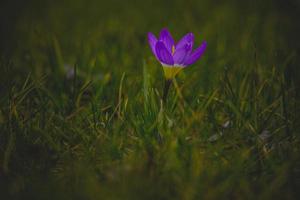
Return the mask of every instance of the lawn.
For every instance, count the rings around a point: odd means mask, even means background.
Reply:
[[[229,0],[225,1],[195,0],[147,0],[143,1],[99,0],[27,0],[3,0],[0,4],[0,199],[73,199],[129,199],[181,199],[185,200],[200,199],[299,199],[300,177],[300,125],[299,121],[300,51],[299,34],[300,2],[296,0]],[[203,41],[207,41],[207,48],[200,60],[180,72],[173,81],[166,100],[162,99],[165,81],[163,68],[152,53],[148,43],[147,35],[149,31],[156,35],[166,26],[176,41],[190,31],[195,34],[195,46],[199,46]]]

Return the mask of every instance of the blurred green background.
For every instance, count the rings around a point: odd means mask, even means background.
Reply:
[[[143,1],[99,0],[27,0],[5,0],[0,2],[0,175],[0,199],[254,199],[298,199],[297,189],[300,185],[299,138],[299,53],[300,49],[299,34],[300,0],[229,0],[225,1],[193,0],[147,0]],[[162,68],[150,51],[147,40],[147,32],[157,34],[166,26],[177,41],[188,32],[194,32],[196,46],[206,39],[208,47],[202,59],[179,74],[165,106],[160,101],[164,80]]]

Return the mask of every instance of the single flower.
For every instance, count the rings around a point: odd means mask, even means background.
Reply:
[[[152,51],[158,61],[162,64],[164,72],[166,79],[173,79],[179,71],[188,66],[196,62],[204,53],[206,49],[207,45],[206,41],[203,41],[201,45],[193,51],[194,37],[193,33],[189,33],[182,37],[176,44],[169,31],[165,27],[160,33],[158,40],[153,33],[148,32],[148,40]]]

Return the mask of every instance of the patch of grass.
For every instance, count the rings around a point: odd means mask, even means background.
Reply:
[[[94,1],[45,1],[43,5],[39,1],[31,0],[28,4],[15,7],[15,2],[4,1],[1,10],[7,18],[1,19],[1,54],[0,67],[0,199],[255,199],[298,199],[297,190],[300,186],[299,159],[299,52],[297,18],[300,3],[292,0],[288,1],[240,2],[232,0],[226,2],[198,1],[148,1],[132,2],[112,0],[108,2]],[[157,32],[164,26],[168,26],[176,39],[187,32],[195,32],[197,45],[203,40],[208,41],[208,48],[202,59],[179,74],[171,88],[167,101],[162,101],[164,78],[162,68],[151,53],[146,40],[147,31]]]

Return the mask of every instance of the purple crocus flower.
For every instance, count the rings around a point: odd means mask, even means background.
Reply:
[[[193,51],[194,36],[193,33],[189,33],[182,37],[176,44],[169,31],[165,27],[160,33],[158,40],[153,33],[148,32],[148,40],[152,51],[158,61],[162,64],[166,79],[170,79],[174,78],[177,73],[184,68],[196,62],[204,53],[206,49],[207,45],[206,41],[203,41],[201,45]]]

